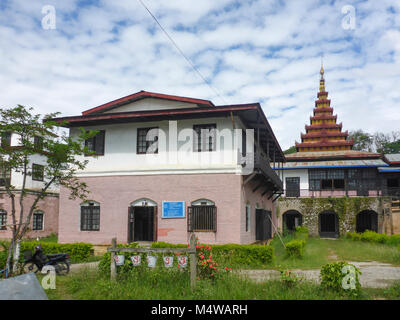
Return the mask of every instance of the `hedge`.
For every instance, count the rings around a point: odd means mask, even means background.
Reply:
[[[371,231],[368,230],[362,233],[350,232],[346,234],[346,238],[356,241],[361,241],[373,243],[377,243],[384,244],[393,245],[395,246],[400,245],[400,235],[398,234],[394,234],[396,235],[389,236],[385,234],[378,233]]]
[[[213,260],[220,265],[224,264],[229,267],[236,266],[257,267],[272,264],[274,260],[274,247],[267,245],[250,245],[228,244],[223,245],[211,245]],[[99,270],[104,274],[109,274],[110,270],[110,253],[105,253],[99,265]],[[153,242],[150,248],[187,248],[188,244],[174,244],[163,242]],[[119,253],[125,255],[125,266],[117,268],[119,273],[131,269],[131,264],[129,259],[132,254],[130,253]],[[137,243],[132,243],[129,245],[118,245],[118,247],[136,247]],[[158,259],[157,264],[162,266],[162,259]],[[142,253],[142,264],[145,264],[145,258]],[[161,256],[164,254],[156,254],[152,253],[152,255],[157,255]]]
[[[305,240],[291,240],[285,244],[286,248],[286,252],[288,256],[296,258],[302,258],[304,255],[304,250],[306,242]]]
[[[30,241],[26,242],[21,242],[20,255],[20,261],[23,262],[23,252],[27,250],[34,252],[36,245],[41,244],[44,254],[67,253],[70,255],[70,259],[72,263],[83,262],[90,257],[93,253],[93,245],[88,243],[83,243],[63,244],[46,242],[34,241]],[[7,257],[7,251],[5,250],[0,253],[0,270],[5,266]],[[1,243],[7,246],[9,244]]]

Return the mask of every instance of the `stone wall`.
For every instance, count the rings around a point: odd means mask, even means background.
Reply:
[[[315,236],[319,234],[319,214],[325,211],[333,211],[338,215],[339,221],[339,233],[342,235],[348,232],[354,232],[356,229],[356,215],[365,210],[374,210],[378,215],[378,232],[391,234],[390,228],[391,214],[390,208],[391,204],[390,198],[382,197],[342,197],[338,198],[280,198],[278,202],[277,214],[278,216],[280,229],[282,230],[282,217],[284,213],[290,210],[295,210],[301,213],[303,217],[303,225],[309,228],[310,235]]]

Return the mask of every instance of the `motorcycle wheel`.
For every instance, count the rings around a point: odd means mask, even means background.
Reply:
[[[37,273],[39,270],[35,263],[31,262],[30,262],[23,264],[23,272],[25,273],[29,273],[34,272],[32,273]]]
[[[58,262],[56,268],[57,274],[61,275],[65,275],[69,273],[70,267],[68,263],[63,261],[64,262]]]

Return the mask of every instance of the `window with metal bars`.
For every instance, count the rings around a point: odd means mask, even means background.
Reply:
[[[286,197],[299,197],[300,195],[300,178],[298,177],[287,177],[286,180]]]
[[[44,179],[44,166],[36,164],[32,164],[32,180],[39,181],[43,181]]]
[[[194,144],[193,149],[195,152],[210,151],[215,151],[216,149],[216,124],[204,124],[200,125],[194,125],[193,127],[194,133],[193,142]]]
[[[100,229],[100,205],[91,202],[90,201],[88,205],[81,205],[81,231],[99,231]]]
[[[85,146],[88,150],[90,152],[84,155],[88,156],[92,156],[104,155],[105,145],[105,130],[100,130],[95,136],[86,140],[85,141]]]
[[[216,206],[212,205],[197,205],[188,207],[188,232],[204,231],[213,232],[217,232],[217,210]]]
[[[11,179],[11,170],[5,170],[0,166],[0,186],[3,186],[10,185]]]
[[[33,230],[37,230],[38,231],[43,230],[44,214],[43,212],[39,211],[38,211],[33,214]]]
[[[6,228],[7,222],[7,212],[3,210],[0,210],[0,230],[4,230],[8,229]]]
[[[146,153],[157,154],[158,152],[158,129],[159,128],[156,127],[152,128],[138,128],[137,131],[137,154],[148,154]]]
[[[1,135],[1,147],[9,147],[11,144],[11,139],[12,133],[10,132],[2,132]]]

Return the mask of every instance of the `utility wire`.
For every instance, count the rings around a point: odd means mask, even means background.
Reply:
[[[153,14],[148,7],[144,4],[142,0],[138,0],[154,20],[167,37],[178,51],[184,58],[192,68],[198,75],[207,85],[215,94],[223,100],[225,104],[229,104],[226,101],[219,93],[207,80],[195,66],[192,62],[184,53],[173,39],[163,27],[158,20]]]

